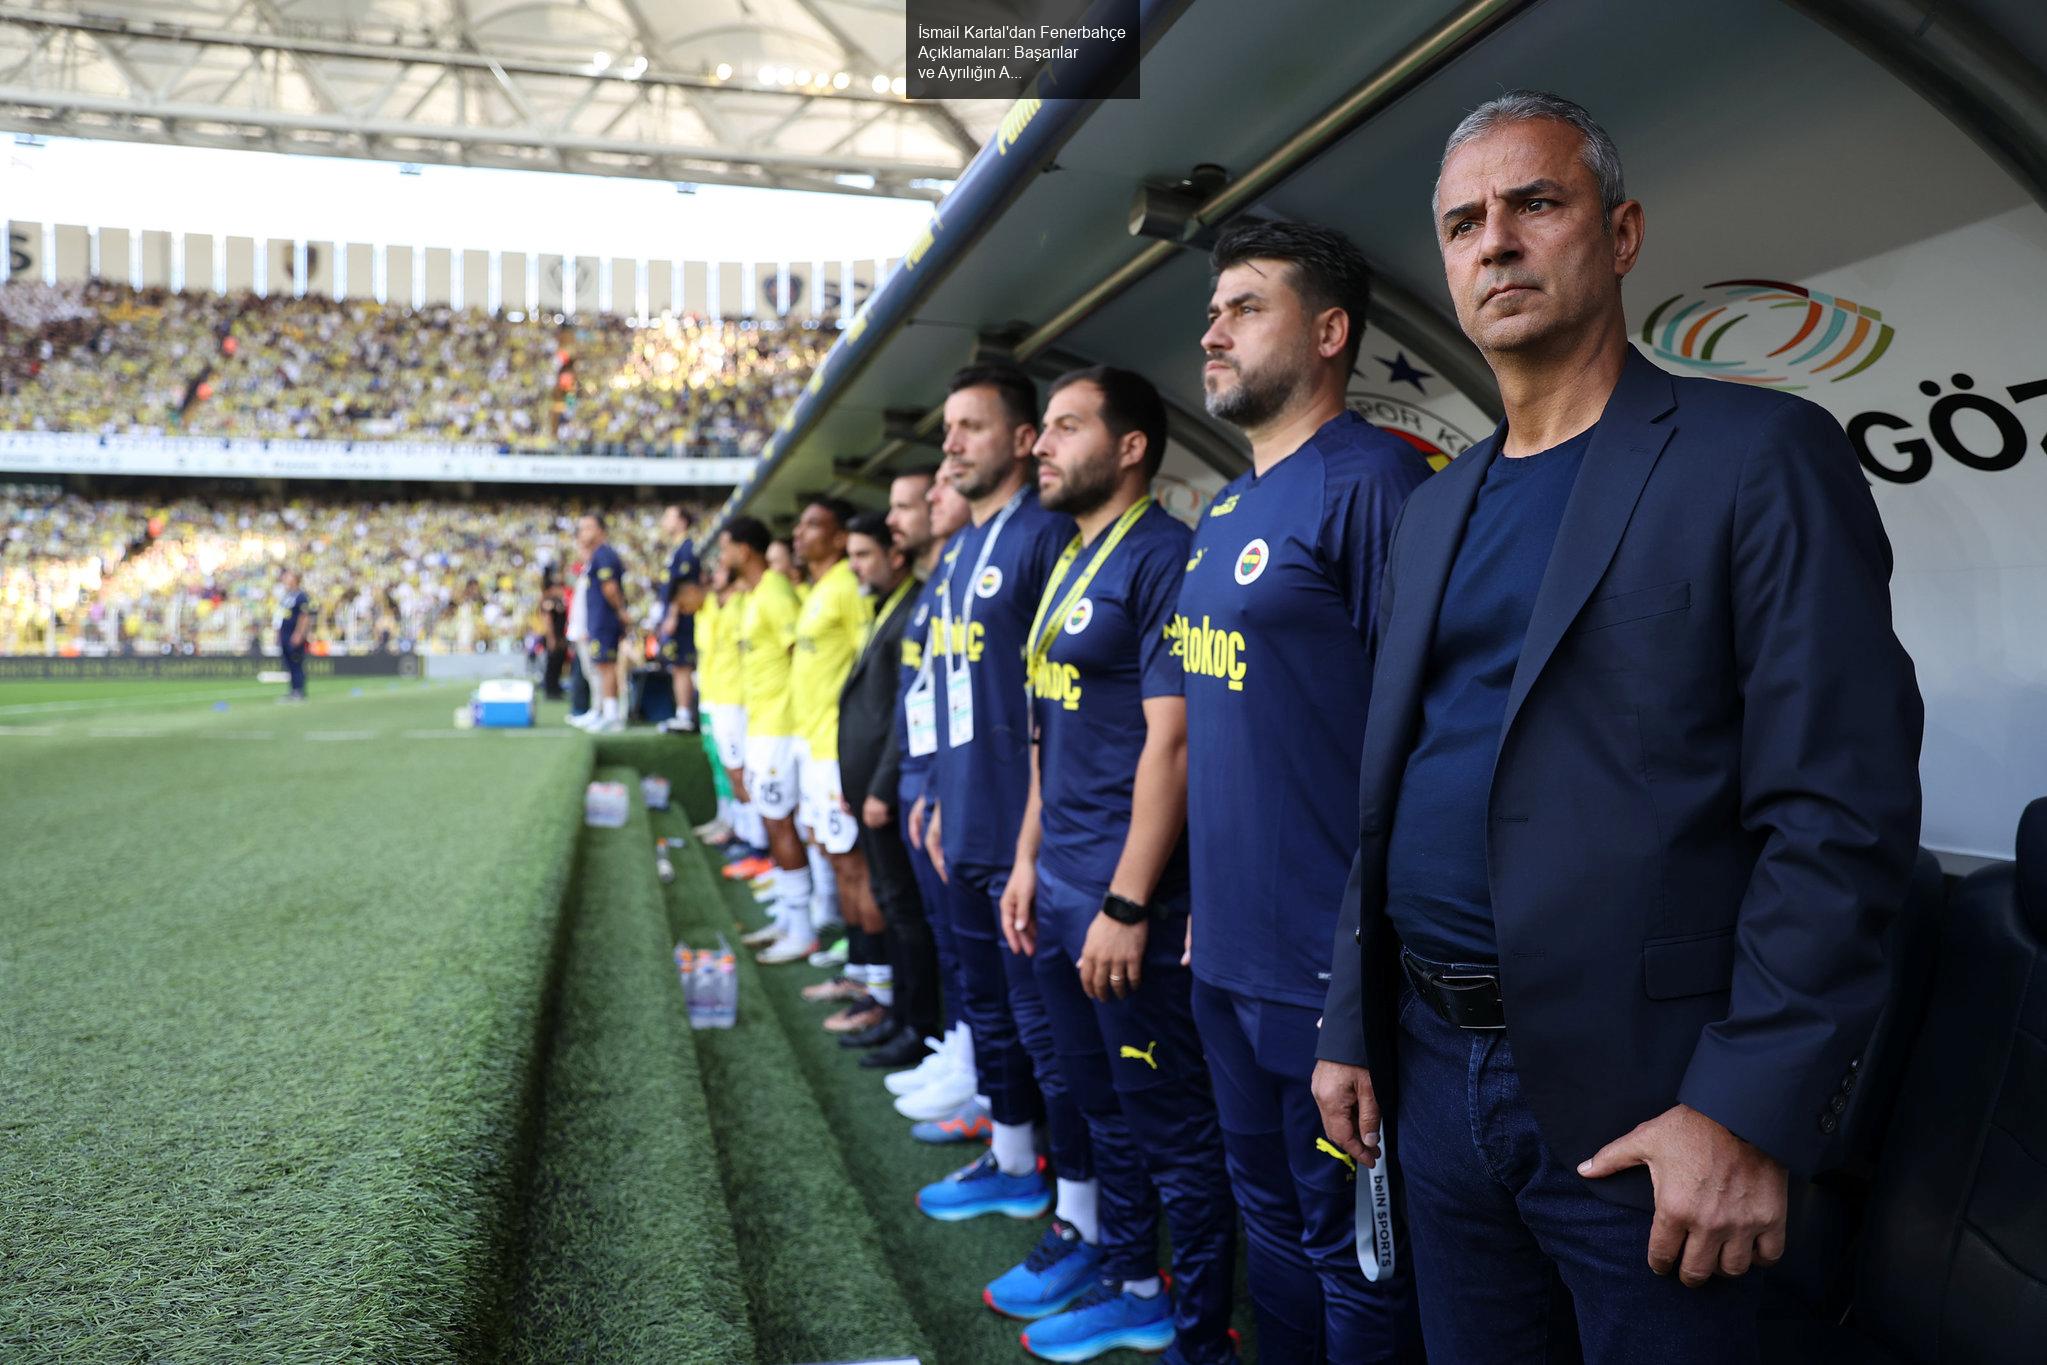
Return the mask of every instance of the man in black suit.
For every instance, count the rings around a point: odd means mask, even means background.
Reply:
[[[1631,350],[1619,290],[1643,243],[1643,209],[1624,195],[1618,152],[1585,110],[1553,96],[1517,92],[1480,107],[1450,137],[1434,197],[1439,243],[1459,321],[1495,370],[1507,421],[1411,497],[1388,552],[1361,777],[1360,845],[1337,936],[1314,1087],[1330,1139],[1367,1164],[1378,1159],[1383,1104],[1407,1206],[1426,1344],[1432,1362],[1547,1360],[1572,1332],[1595,1361],[1752,1361],[1757,1349],[1754,1267],[1783,1255],[1788,1174],[1820,1165],[1883,997],[1882,929],[1904,899],[1919,823],[1920,697],[1889,617],[1890,549],[1849,443],[1820,407],[1769,389],[1672,377]]]
[[[940,1034],[939,968],[934,939],[893,809],[900,765],[892,736],[899,678],[901,645],[919,583],[881,515],[862,513],[847,524],[847,553],[854,573],[875,604],[873,625],[842,690],[840,701],[840,768],[846,812],[868,826],[862,839],[876,900],[886,921],[888,950],[894,985],[892,1017],[880,1027],[883,1037],[861,1061],[863,1067],[894,1068],[917,1064],[927,1051],[924,1038]],[[881,797],[892,813],[878,826],[863,817],[870,797]]]

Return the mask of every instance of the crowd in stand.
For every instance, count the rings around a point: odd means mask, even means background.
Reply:
[[[504,451],[568,451],[606,455],[752,456],[802,388],[838,332],[828,321],[783,325],[683,316],[633,323],[612,315],[568,319],[436,306],[418,309],[360,299],[181,293],[101,282],[61,285],[12,280],[0,287],[0,430],[347,440],[396,439],[479,443]]]
[[[537,501],[407,502],[225,498],[108,499],[47,492],[0,493],[0,653],[247,652],[266,639],[281,572],[298,568],[317,618],[316,646],[333,651],[471,652],[522,649],[539,629],[544,571],[570,562],[575,518],[557,504]],[[613,533],[635,564],[654,565],[660,534],[652,515],[615,517]]]

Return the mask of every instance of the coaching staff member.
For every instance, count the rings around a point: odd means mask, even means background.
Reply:
[[[1826,411],[1782,392],[1667,375],[1629,347],[1619,290],[1645,239],[1642,206],[1625,198],[1618,152],[1583,108],[1524,91],[1482,105],[1449,138],[1434,198],[1438,240],[1459,322],[1496,372],[1507,420],[1409,500],[1390,550],[1361,778],[1361,844],[1339,929],[1315,1086],[1331,1139],[1361,1157],[1385,1101],[1405,1187],[1426,1345],[1432,1362],[1542,1359],[1552,1279],[1569,1289],[1587,1359],[1730,1362],[1756,1358],[1756,1280],[1745,1272],[1784,1253],[1787,1174],[1818,1165],[1883,997],[1882,931],[1904,897],[1919,824],[1920,697],[1889,617],[1889,546],[1850,446]]]

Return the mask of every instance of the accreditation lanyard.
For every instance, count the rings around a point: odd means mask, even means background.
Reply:
[[[871,623],[861,647],[859,662],[863,662],[873,642],[880,634],[908,592],[920,584],[913,574],[906,574],[904,579],[885,601],[879,613]]]
[[[1397,1269],[1390,1184],[1390,1142],[1382,1124],[1382,1130],[1373,1136],[1378,1146],[1378,1160],[1359,1175],[1354,1188],[1355,1212],[1355,1246],[1361,1271],[1369,1282],[1389,1281]]]
[[[1054,610],[1052,605],[1069,570],[1083,549],[1082,539],[1077,533],[1056,563],[1038,607],[1028,638],[1026,685],[1028,691],[1037,668],[1047,659],[1053,641],[1063,628],[1095,577],[1117,546],[1153,503],[1148,494],[1136,502],[1120,516],[1079,577]]]
[[[952,616],[951,596],[957,561],[948,572],[940,597],[944,633],[948,727],[947,736],[950,747],[959,748],[971,743],[974,737],[974,713],[971,683],[971,659],[964,657],[955,664],[955,644],[964,656],[978,586],[1002,531],[1024,501],[1028,488],[1020,488],[996,515],[981,546],[968,581],[957,623]]]

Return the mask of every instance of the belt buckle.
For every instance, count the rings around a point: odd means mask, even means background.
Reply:
[[[1440,973],[1431,978],[1438,984],[1444,986],[1466,983],[1487,983],[1491,985],[1493,1000],[1503,1017],[1503,1001],[1498,975],[1493,973]],[[1497,1024],[1476,1024],[1456,1023],[1457,1028],[1467,1031],[1505,1031],[1504,1021]]]

